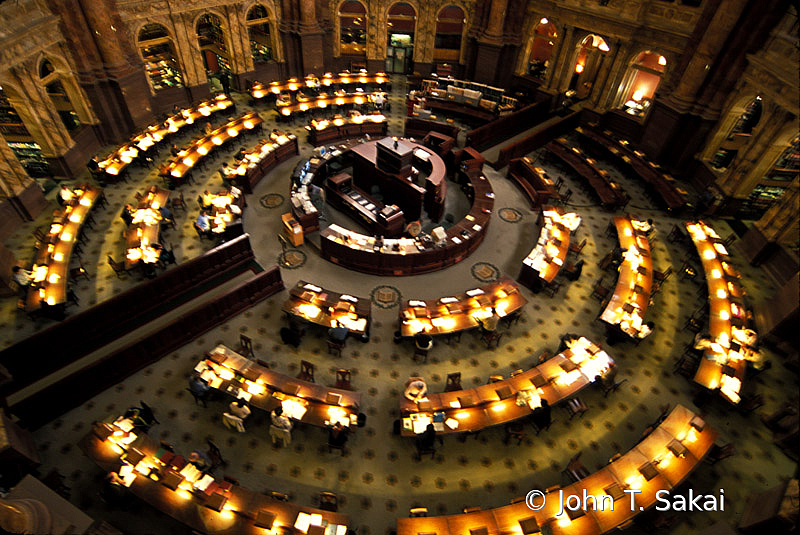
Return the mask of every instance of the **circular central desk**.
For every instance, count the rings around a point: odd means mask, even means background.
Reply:
[[[489,223],[494,202],[494,196],[490,183],[479,169],[464,169],[457,171],[456,182],[471,202],[471,209],[465,217],[446,230],[442,227],[433,230],[433,236],[385,238],[382,232],[371,235],[359,233],[334,224],[322,230],[320,250],[323,258],[345,267],[369,274],[401,276],[432,272],[454,264],[466,258],[482,241]],[[352,162],[354,184],[368,191],[377,184],[384,194],[385,202],[400,208],[406,222],[419,219],[423,207],[428,214],[441,213],[446,193],[446,168],[443,160],[430,149],[409,140],[385,139],[363,143],[354,140],[340,145],[323,156],[311,158],[303,176],[295,183],[323,185],[330,177],[339,180],[340,171]],[[396,140],[401,152],[412,152],[415,166],[428,166],[424,187],[399,172],[393,173],[379,167],[380,145],[392,145]],[[313,231],[318,222],[318,217],[303,188],[293,187],[293,215],[306,231]],[[331,191],[326,189],[327,202],[332,201]],[[381,207],[377,207],[377,220],[382,218]]]

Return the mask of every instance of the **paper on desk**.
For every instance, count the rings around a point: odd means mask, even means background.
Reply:
[[[440,422],[434,422],[433,424],[436,432],[443,432],[444,430],[444,423]]]
[[[127,418],[123,418],[116,421],[115,425],[125,432],[128,432],[132,430],[134,426],[131,420]]]
[[[194,485],[194,487],[199,489],[205,491],[208,487],[214,480],[214,478],[208,474],[206,474],[198,481]]]
[[[200,373],[208,369],[208,365],[206,363],[204,359],[203,361],[201,361],[195,366],[194,370]]]
[[[237,397],[239,399],[243,399],[248,402],[251,400],[252,396],[252,394],[251,394],[245,390],[240,388]]]
[[[452,418],[448,418],[444,423],[446,425],[452,430],[458,428],[459,423],[457,419]]]

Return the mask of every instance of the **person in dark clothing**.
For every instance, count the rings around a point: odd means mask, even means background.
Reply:
[[[88,169],[94,174],[99,170],[99,159],[97,156],[93,156],[89,161],[87,164]]]
[[[180,150],[176,144],[173,144],[170,150],[170,152],[173,157],[177,157],[180,151]]]
[[[241,147],[237,152],[234,157],[234,160],[238,162],[244,159],[245,155],[247,152],[245,148]]]
[[[436,435],[435,429],[432,423],[427,425],[426,429],[420,436],[418,440],[417,445],[419,451],[426,451],[430,450],[435,449],[435,445]]]
[[[557,350],[556,349],[556,354],[560,353],[567,349],[568,346],[568,342],[572,340],[579,339],[580,337],[579,335],[572,333],[566,333],[560,337],[560,343]]]
[[[552,421],[551,412],[551,407],[546,399],[542,398],[541,401],[541,406],[535,409],[532,414],[532,420],[535,426],[539,429],[545,429],[549,427]]]
[[[192,375],[189,380],[189,389],[195,394],[199,397],[206,397],[210,392],[210,387],[206,381],[197,375]]]
[[[223,90],[223,91],[226,95],[230,95],[231,85],[229,76],[226,74],[222,74],[220,77],[220,82],[222,86]]]
[[[133,208],[130,204],[126,204],[120,216],[127,226],[131,225],[133,218]]]
[[[348,439],[348,430],[339,423],[337,423],[329,429],[329,433],[328,442],[329,446],[343,449]]]

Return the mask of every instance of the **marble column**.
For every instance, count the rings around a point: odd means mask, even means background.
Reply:
[[[552,63],[551,72],[549,73],[546,88],[555,93],[560,92],[560,82],[565,68],[570,69],[572,65],[566,65],[570,62],[572,47],[572,43],[574,36],[574,26],[566,26],[562,32],[561,40],[560,38],[556,56]]]

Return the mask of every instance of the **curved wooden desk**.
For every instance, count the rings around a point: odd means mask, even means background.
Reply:
[[[697,415],[679,404],[660,425],[629,451],[600,470],[577,482],[546,494],[544,507],[534,511],[523,501],[497,508],[471,513],[436,517],[402,518],[397,519],[397,535],[461,535],[469,533],[538,533],[542,526],[548,526],[554,535],[598,535],[615,529],[656,504],[657,492],[676,488],[696,469],[713,446],[717,433]],[[589,499],[587,510],[567,511],[562,502],[570,495],[583,496],[583,492],[600,498],[606,509],[593,508]],[[540,506],[542,498],[535,498],[533,503]],[[557,516],[562,507],[566,513]],[[571,506],[576,506],[573,498]]]
[[[554,207],[543,207],[540,212],[539,223],[541,227],[539,238],[536,245],[523,261],[520,273],[517,280],[533,291],[537,291],[541,286],[538,279],[548,283],[552,282],[559,272],[568,253],[570,240],[570,233],[576,230],[581,221],[580,216],[574,213],[565,213]]]
[[[564,351],[533,368],[503,381],[489,383],[472,389],[428,394],[427,401],[416,403],[402,397],[400,408],[403,418],[403,436],[413,436],[423,431],[427,423],[444,422],[436,432],[443,434],[478,431],[485,428],[502,424],[531,415],[534,409],[541,405],[541,399],[545,399],[552,406],[576,394],[585,387],[591,384],[598,375],[604,375],[614,362],[606,353],[588,339],[582,337]]]
[[[251,193],[256,184],[270,171],[279,164],[299,154],[297,138],[294,134],[289,134],[272,132],[268,139],[263,139],[246,153],[241,163],[230,172],[237,176],[236,183],[245,193]]]
[[[140,152],[145,152],[168,136],[177,132],[187,125],[192,125],[197,120],[203,117],[208,117],[233,105],[233,100],[221,94],[214,98],[203,102],[192,108],[183,110],[160,124],[150,126],[127,142],[123,144],[101,161],[97,162],[99,169],[112,176],[118,176],[131,163],[138,157]]]
[[[385,92],[376,92],[372,93],[351,93],[340,95],[322,95],[300,102],[292,102],[288,104],[277,104],[276,107],[281,116],[288,117],[295,113],[318,109],[325,109],[334,106],[340,106],[350,104],[362,105],[374,100],[377,95],[382,95],[384,99],[389,98]]]
[[[94,424],[92,431],[79,442],[78,447],[106,472],[116,471],[126,474],[129,492],[178,521],[201,533],[214,534],[261,535],[268,532],[262,527],[271,521],[273,526],[307,526],[309,521],[319,525],[324,521],[336,526],[334,534],[345,535],[349,521],[346,515],[280,501],[268,496],[225,481],[212,478],[204,480],[192,470],[184,457],[166,451],[154,440],[147,435],[130,428],[129,420],[119,418],[113,422]]]
[[[506,177],[513,179],[517,185],[521,188],[527,197],[532,209],[560,199],[560,195],[554,183],[543,168],[535,167],[533,161],[528,157],[512,159],[509,164]]]
[[[625,205],[627,200],[620,186],[609,178],[607,171],[598,169],[591,158],[587,158],[579,148],[570,146],[565,138],[560,138],[547,144],[545,149],[569,166],[593,188],[605,209],[613,210]]]
[[[69,263],[73,248],[80,232],[91,210],[102,194],[102,188],[83,186],[74,190],[76,197],[60,211],[60,216],[55,218],[34,256],[33,274],[34,278],[28,291],[25,310],[29,312],[37,310],[42,307],[42,302],[50,306],[60,305],[66,302]]]
[[[151,245],[159,242],[161,216],[159,212],[160,207],[166,206],[171,191],[154,187],[143,194],[133,215],[133,221],[127,230],[125,268],[129,270],[141,262],[148,263],[155,263],[160,255]]]
[[[672,177],[661,172],[656,164],[646,159],[644,154],[632,148],[628,141],[614,139],[611,132],[607,130],[600,132],[589,126],[584,125],[575,129],[581,136],[606,150],[630,168],[639,178],[650,186],[660,197],[669,211],[675,211],[684,208],[687,203],[687,192],[676,185]]]
[[[333,388],[281,374],[276,372],[240,355],[225,345],[219,345],[213,350],[193,370],[207,381],[210,386],[236,398],[246,399],[252,406],[268,412],[279,406],[283,407],[285,415],[299,422],[323,428],[331,427],[336,420],[352,431],[355,429],[361,401],[361,394],[357,392]]]
[[[527,304],[527,299],[520,293],[519,288],[510,278],[504,276],[499,280],[457,295],[427,300],[412,299],[404,301],[399,312],[399,329],[402,337],[409,337],[423,331],[431,336],[449,334],[468,329],[477,328],[479,324],[476,318],[485,318],[493,307],[501,318],[520,310]]]
[[[719,389],[724,397],[736,405],[740,400],[739,393],[745,377],[747,357],[758,356],[754,349],[747,347],[745,333],[747,318],[747,307],[744,301],[745,293],[739,282],[738,274],[732,265],[725,246],[717,233],[709,226],[702,221],[684,223],[700,256],[708,287],[709,315],[709,332],[715,343],[706,352],[694,377],[694,381],[711,390]]]
[[[649,241],[645,233],[637,229],[633,226],[647,224],[629,217],[615,217],[613,221],[617,231],[620,247],[624,251],[617,284],[614,292],[600,316],[601,320],[611,325],[619,325],[620,330],[632,338],[638,337],[650,299],[653,275]]]
[[[325,289],[300,279],[295,286],[290,289],[290,296],[283,306],[284,312],[315,324],[330,328],[340,324],[348,329],[352,334],[368,337],[371,319],[371,302],[369,298],[361,298]]]
[[[233,139],[244,132],[259,128],[263,121],[257,112],[250,112],[221,126],[210,133],[194,140],[176,156],[170,159],[161,170],[162,175],[181,178],[190,173],[194,166],[216,148]]]
[[[320,232],[322,256],[332,262],[366,273],[397,276],[431,272],[461,261],[481,243],[489,223],[494,201],[494,196],[490,183],[479,170],[471,170],[463,174],[461,186],[472,203],[471,211],[460,221],[446,231],[441,241],[405,238],[377,240],[375,236],[368,236],[333,225]],[[394,202],[402,208],[408,219],[416,217],[413,211],[418,200],[440,195],[438,203],[443,200],[443,190],[446,185],[444,164],[439,157],[417,144],[405,141],[409,145],[427,154],[431,169],[424,190],[405,179],[381,172],[386,177],[381,187],[386,201]],[[351,143],[338,146],[336,154],[327,158],[312,158],[305,181],[319,183],[332,172],[328,168],[329,164],[350,150],[357,155],[356,168],[361,165],[364,184],[361,188],[367,190],[376,180],[376,175],[366,171],[375,160],[377,140],[363,144]],[[295,215],[302,224],[302,217]]]
[[[270,95],[274,96],[288,92],[294,93],[304,88],[315,90],[332,86],[373,84],[380,85],[389,84],[390,80],[385,73],[355,73],[343,72],[336,75],[325,73],[321,78],[314,75],[306,76],[302,82],[296,78],[291,78],[285,81],[273,81],[266,85],[256,81],[252,86],[250,92],[253,99],[262,99]]]
[[[316,146],[330,142],[349,138],[362,137],[366,135],[375,136],[386,136],[388,125],[387,118],[383,114],[377,113],[347,117],[337,117],[319,120],[313,119],[305,128],[309,131],[308,140],[310,144]]]

